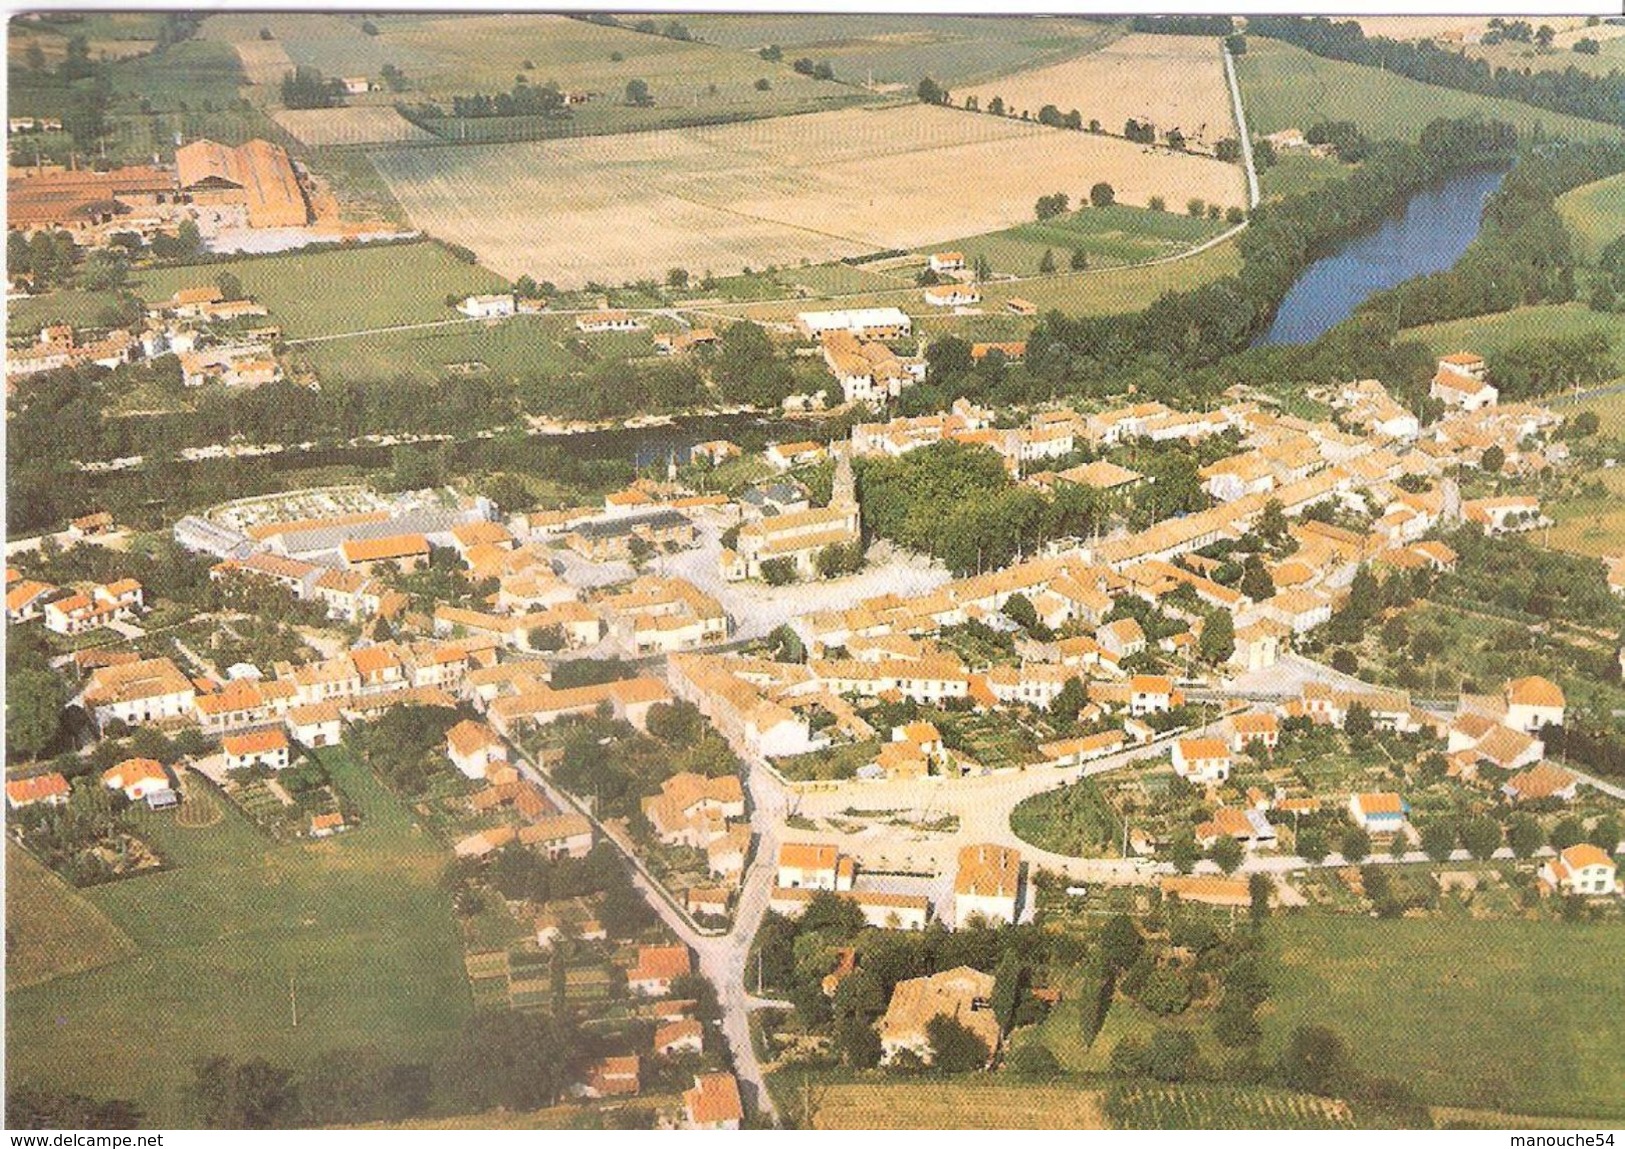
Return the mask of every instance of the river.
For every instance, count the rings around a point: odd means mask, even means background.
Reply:
[[[1506,172],[1498,170],[1479,170],[1455,177],[1412,196],[1402,211],[1390,216],[1377,230],[1352,240],[1336,252],[1317,260],[1298,278],[1282,302],[1268,331],[1257,341],[1260,345],[1309,343],[1345,319],[1370,295],[1414,277],[1450,268],[1456,262],[1480,230],[1484,201],[1500,184]]]

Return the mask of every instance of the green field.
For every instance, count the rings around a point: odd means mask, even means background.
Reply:
[[[112,293],[71,290],[65,290],[34,297],[6,301],[7,339],[24,336],[37,337],[40,327],[56,323],[68,323],[78,328],[93,328],[101,325],[101,316],[111,307],[116,306],[116,300]]]
[[[1582,252],[1586,258],[1594,260],[1609,242],[1625,234],[1625,172],[1572,190],[1558,199],[1557,208],[1566,225],[1579,238]],[[1625,37],[1615,42],[1625,45]]]
[[[6,980],[9,987],[22,988],[105,965],[132,956],[137,950],[131,939],[84,897],[13,841],[6,841]]]
[[[1250,130],[1261,135],[1289,128],[1306,128],[1318,119],[1351,120],[1369,136],[1416,139],[1422,127],[1435,118],[1477,115],[1506,121],[1525,131],[1539,124],[1548,133],[1587,139],[1617,139],[1619,128],[1543,110],[1517,102],[1467,93],[1419,82],[1377,69],[1321,58],[1294,46],[1260,37],[1249,37],[1247,52],[1236,63]]]
[[[460,318],[445,302],[445,296],[502,290],[506,281],[485,269],[460,262],[436,244],[410,244],[351,248],[229,260],[205,265],[140,271],[134,278],[134,290],[145,302],[158,302],[187,287],[212,284],[223,271],[238,277],[246,294],[271,310],[267,322],[281,327],[286,338],[298,339],[405,324]]]
[[[929,334],[947,331],[976,330],[990,322],[1003,323],[1007,299],[1020,297],[1036,304],[1041,311],[1052,308],[1078,315],[1117,314],[1142,310],[1166,292],[1189,289],[1239,271],[1240,259],[1233,243],[1226,242],[1191,257],[1142,266],[1057,274],[1015,282],[992,282],[980,285],[983,315],[954,316],[923,304],[923,289],[917,287],[833,295],[790,302],[749,304],[716,309],[719,313],[761,320],[787,321],[800,311],[823,306],[851,307],[898,306],[916,319],[918,331]]]
[[[593,93],[593,98],[573,109],[569,120],[526,124],[513,117],[467,120],[470,138],[534,138],[652,128],[709,116],[766,116],[838,106],[867,98],[859,89],[794,73],[789,59],[772,64],[746,53],[544,14],[400,14],[368,16],[379,34],[364,34],[361,17],[284,11],[211,16],[203,35],[221,42],[258,41],[260,28],[268,28],[292,61],[333,75],[377,77],[386,62],[403,71],[410,85],[405,93],[377,92],[347,100],[351,104],[390,104],[399,99],[449,103],[451,96],[510,91],[521,74],[532,85],[556,81],[563,89]],[[625,85],[636,78],[646,81],[655,104],[633,109],[624,102]],[[757,90],[757,79],[768,79],[768,90]]]
[[[1092,779],[1082,779],[1078,783],[1032,796],[1019,803],[1011,813],[1011,828],[1022,839],[1042,849],[1075,857],[1096,857],[1117,856],[1121,829],[1120,820]]]
[[[801,56],[831,63],[838,77],[854,82],[896,83],[911,88],[928,74],[951,87],[1049,64],[1104,47],[1123,33],[1122,23],[1092,23],[1084,20],[1005,16],[781,14],[708,15],[695,13],[678,16],[699,38],[731,48],[752,51],[772,43],[782,46],[786,60]]]
[[[1625,926],[1518,921],[1390,920],[1314,915],[1282,917],[1269,925],[1271,997],[1262,1014],[1266,1049],[1276,1051],[1296,1024],[1322,1024],[1340,1033],[1361,1068],[1405,1082],[1427,1104],[1500,1109],[1520,1113],[1599,1118],[1625,1118],[1625,1014],[1618,1007],[1625,990],[1625,971],[1618,960],[1625,943]]]
[[[1437,356],[1466,349],[1491,357],[1513,345],[1533,339],[1599,332],[1610,338],[1617,358],[1625,359],[1625,314],[1592,312],[1584,303],[1573,302],[1565,304],[1538,305],[1463,319],[1404,329],[1399,338],[1420,340]]]
[[[1312,192],[1328,183],[1344,178],[1350,171],[1349,167],[1334,159],[1318,157],[1300,152],[1278,153],[1275,165],[1259,169],[1260,195],[1266,200]]]
[[[1227,226],[1221,222],[1193,218],[1183,213],[1183,204],[1164,212],[1125,206],[1081,210],[1040,222],[1025,223],[1003,231],[948,241],[918,249],[921,256],[937,251],[960,250],[972,264],[978,255],[987,258],[995,274],[1037,275],[1045,250],[1051,251],[1059,270],[1067,270],[1070,252],[1078,247],[1086,252],[1091,266],[1103,267],[1142,263],[1177,253],[1219,233]]]
[[[9,1084],[28,1083],[138,1101],[156,1126],[184,1126],[189,1120],[184,1094],[194,1057],[220,1053],[299,1065],[332,1047],[372,1044],[403,1056],[428,1055],[455,1030],[470,1007],[459,937],[439,876],[447,855],[414,824],[408,811],[342,749],[324,754],[327,767],[363,812],[364,824],[338,839],[306,845],[275,846],[228,806],[221,821],[195,829],[178,824],[174,812],[134,814],[139,830],[176,866],[171,872],[92,888],[85,898],[135,941],[139,954],[113,965],[7,993]],[[298,1028],[292,1028],[289,978],[298,1001]]]
[[[301,345],[293,349],[296,358],[310,365],[323,378],[341,377],[354,380],[393,379],[432,382],[443,377],[448,364],[467,364],[479,374],[511,379],[533,374],[555,375],[591,365],[564,344],[577,336],[570,318],[521,316],[496,324],[462,323],[452,326],[381,333]],[[652,355],[651,332],[598,334],[582,337],[595,356],[606,358],[627,358]]]

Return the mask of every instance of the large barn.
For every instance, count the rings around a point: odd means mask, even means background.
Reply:
[[[106,223],[134,209],[167,202],[175,196],[176,186],[174,174],[153,167],[123,167],[104,172],[85,170],[55,170],[11,175],[7,182],[8,228],[27,232],[53,228],[76,230]]]
[[[307,224],[310,210],[287,153],[281,146],[257,138],[235,148],[205,138],[177,149],[176,162],[180,186],[199,205],[241,205],[246,208],[249,227],[298,227]]]

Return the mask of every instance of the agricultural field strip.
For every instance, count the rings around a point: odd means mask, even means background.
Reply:
[[[1151,123],[1161,131],[1177,127],[1194,143],[1210,148],[1216,140],[1234,135],[1235,129],[1218,43],[1211,38],[1133,34],[1098,51],[1063,62],[1009,75],[966,91],[964,97],[976,97],[984,109],[995,96],[1002,99],[1009,114],[1036,116],[1042,105],[1053,105],[1064,114],[1076,108],[1085,122],[1097,118],[1107,132],[1121,133],[1128,118]]]
[[[1219,204],[1245,197],[1239,169],[1208,158],[1167,152],[1148,157],[1128,141],[1071,133],[1044,135],[1050,128],[914,105],[880,110],[854,109],[717,127],[641,133],[606,161],[594,141],[579,140],[460,149],[380,149],[373,161],[418,226],[474,249],[495,270],[508,274],[530,273],[561,281],[660,275],[673,265],[725,272],[810,257],[819,263],[863,252],[913,247],[1008,227],[1028,219],[1033,198],[1059,185],[1115,180],[1118,202],[1143,205],[1153,195],[1177,198],[1189,192]],[[976,204],[945,203],[939,189],[956,173],[981,170],[984,195]],[[852,188],[885,189],[884,196],[854,197]]]

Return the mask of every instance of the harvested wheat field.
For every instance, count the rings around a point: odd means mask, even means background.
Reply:
[[[1002,98],[1008,115],[1037,117],[1042,106],[1053,105],[1063,114],[1076,109],[1084,121],[1098,120],[1105,131],[1122,134],[1127,119],[1154,124],[1160,133],[1178,127],[1192,144],[1210,148],[1216,140],[1237,135],[1218,40],[1208,37],[1137,34],[1123,38],[1098,51],[1050,66],[1023,71],[952,94],[956,104],[973,95],[985,109],[994,97]]]
[[[432,141],[435,137],[404,118],[392,107],[362,107],[278,111],[273,117],[279,125],[306,145],[318,147],[329,146]]]
[[[1081,199],[1097,181],[1112,183],[1120,203],[1143,205],[1154,195],[1176,204],[1194,196],[1225,207],[1245,202],[1240,169],[1209,158],[1154,150],[1123,141],[923,105],[876,110],[852,109],[723,126],[629,134],[613,141],[587,139],[462,148],[391,148],[372,153],[375,164],[416,228],[472,249],[489,268],[509,277],[528,274],[566,286],[663,276],[670,267],[722,273],[924,245],[994,231],[1031,219],[1036,198],[1059,190]]]
[[[294,63],[280,42],[253,39],[233,41],[231,46],[238,56],[245,77],[251,85],[278,85],[284,75],[294,70]]]

